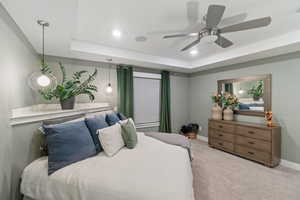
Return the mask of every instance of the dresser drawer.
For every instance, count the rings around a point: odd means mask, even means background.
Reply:
[[[238,145],[236,145],[235,150],[236,153],[247,158],[261,162],[265,163],[269,163],[271,159],[271,154],[266,152],[264,152],[250,148]]]
[[[271,132],[270,130],[266,130],[254,128],[250,128],[241,126],[237,126],[236,129],[236,133],[240,135],[256,139],[260,139],[264,140],[271,141]]]
[[[229,133],[234,133],[234,130],[235,126],[233,125],[222,123],[211,121],[209,124],[210,127],[215,129],[221,131]]]
[[[257,150],[262,150],[267,152],[271,152],[271,143],[266,141],[250,138],[241,136],[237,136],[236,139],[236,143],[240,145],[245,146],[252,148],[259,149]]]
[[[233,143],[220,140],[214,138],[210,138],[210,141],[211,145],[215,147],[216,148],[217,148],[233,152],[234,148],[234,147]]]
[[[218,130],[212,129],[210,132],[210,136],[217,139],[222,140],[223,140],[233,143],[234,141],[234,135],[232,134],[226,133]]]

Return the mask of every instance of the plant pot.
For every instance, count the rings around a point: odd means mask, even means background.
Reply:
[[[233,119],[233,110],[228,107],[223,111],[224,116],[223,119],[228,121],[232,121]]]
[[[222,120],[222,109],[216,102],[212,108],[212,119],[217,120]]]
[[[74,96],[70,98],[65,100],[60,100],[60,102],[62,110],[67,110],[74,109],[75,101],[75,96]]]
[[[260,96],[253,96],[253,100],[255,101],[259,101],[260,100]]]

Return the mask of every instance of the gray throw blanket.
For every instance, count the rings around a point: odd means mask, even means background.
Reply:
[[[189,154],[190,159],[192,162],[191,149],[191,143],[189,139],[184,136],[177,134],[172,134],[157,132],[145,132],[145,135],[156,139],[166,143],[169,144],[183,147],[183,148],[187,149],[187,150]]]

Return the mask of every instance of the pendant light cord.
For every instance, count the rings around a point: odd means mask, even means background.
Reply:
[[[44,32],[45,26],[43,23],[42,28],[42,54],[43,52],[42,59],[42,63],[43,67],[45,63],[45,59],[44,46],[45,46],[44,41]]]

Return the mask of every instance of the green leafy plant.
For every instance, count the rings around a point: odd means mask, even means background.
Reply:
[[[212,95],[211,98],[214,104],[215,103],[220,104],[221,103],[222,95],[217,93],[216,93]]]
[[[252,95],[253,99],[256,100],[257,100],[263,96],[263,82],[264,81],[260,80],[256,82],[258,83],[257,84],[251,88],[248,92],[249,95]]]
[[[83,70],[84,71],[75,72],[73,75],[71,80],[67,80],[67,76],[66,73],[65,68],[62,63],[59,63],[62,74],[62,82],[55,87],[57,88],[52,89],[40,90],[39,92],[43,97],[43,98],[47,100],[51,100],[54,98],[58,99],[61,101],[83,94],[88,95],[90,100],[93,101],[95,98],[93,92],[97,92],[97,87],[91,83],[94,81],[97,74],[97,70],[96,68],[92,75],[88,75],[88,79],[82,80],[82,75],[88,73],[87,71]],[[52,73],[48,65],[44,64],[41,69],[43,73]]]

